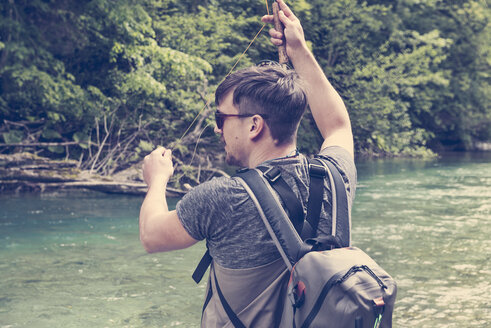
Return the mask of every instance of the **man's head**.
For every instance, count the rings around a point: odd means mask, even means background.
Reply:
[[[237,108],[239,115],[256,114],[261,115],[265,120],[273,139],[279,145],[289,144],[295,141],[296,135],[300,120],[304,112],[307,105],[307,101],[304,89],[300,80],[296,73],[292,70],[288,70],[278,65],[270,65],[272,66],[252,67],[240,70],[228,76],[218,87],[215,94],[215,103],[218,106],[230,92],[233,92],[233,105]]]

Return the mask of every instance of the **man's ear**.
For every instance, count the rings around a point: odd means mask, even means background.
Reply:
[[[255,115],[251,117],[251,121],[249,134],[251,139],[255,139],[262,135],[264,132],[265,128],[266,128],[264,119],[259,115]]]

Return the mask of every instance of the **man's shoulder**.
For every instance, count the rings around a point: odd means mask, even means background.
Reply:
[[[177,202],[176,207],[177,215],[187,232],[196,240],[220,238],[216,236],[219,235],[229,227],[234,214],[234,204],[241,204],[247,196],[246,192],[236,180],[230,177],[219,177],[200,184],[189,191]]]
[[[316,157],[324,160],[328,160],[334,164],[340,169],[344,171],[348,170],[349,171],[356,171],[354,160],[352,156],[347,150],[342,147],[336,146],[330,146],[323,149],[318,153]]]
[[[345,148],[338,146],[330,146],[323,148],[318,154],[318,156],[324,157],[341,158],[348,161],[353,161],[354,163],[354,160],[352,156]]]
[[[188,191],[184,197],[192,197],[197,195],[206,196],[212,196],[220,194],[220,197],[224,197],[224,196],[241,190],[241,186],[234,177],[229,177],[224,176],[220,177],[216,177],[211,179],[196,186]]]
[[[356,188],[357,180],[357,172],[353,157],[347,150],[342,147],[336,146],[330,146],[321,150],[316,157],[322,160],[328,160],[336,166],[348,187],[348,191],[353,191],[349,193],[354,197],[354,192]]]
[[[220,177],[215,177],[196,186],[195,188],[213,189],[218,188],[228,188],[232,187],[236,185],[235,179],[231,176],[222,176]]]

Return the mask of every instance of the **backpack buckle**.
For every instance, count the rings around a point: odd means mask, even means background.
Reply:
[[[276,167],[271,167],[262,174],[271,182],[274,182],[280,177],[281,171]]]
[[[306,288],[305,284],[301,281],[299,281],[293,288],[292,292],[293,296],[293,307],[298,308],[302,306],[305,300],[305,292]]]
[[[319,178],[324,178],[326,175],[326,170],[324,166],[315,164],[309,164],[309,172],[311,176]]]
[[[379,328],[381,322],[385,307],[385,303],[383,297],[380,297],[372,300],[374,312],[376,320],[375,321],[374,328]]]

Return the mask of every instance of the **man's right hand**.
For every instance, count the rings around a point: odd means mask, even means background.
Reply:
[[[283,44],[283,37],[285,37],[286,43],[286,51],[293,63],[299,54],[299,51],[307,50],[307,47],[304,34],[303,29],[299,20],[293,13],[283,0],[277,0],[280,8],[279,14],[279,18],[285,27],[283,33],[280,32],[272,28],[268,31],[271,37],[271,41],[274,45],[279,46]],[[264,23],[273,23],[273,15],[266,15],[261,18]]]

